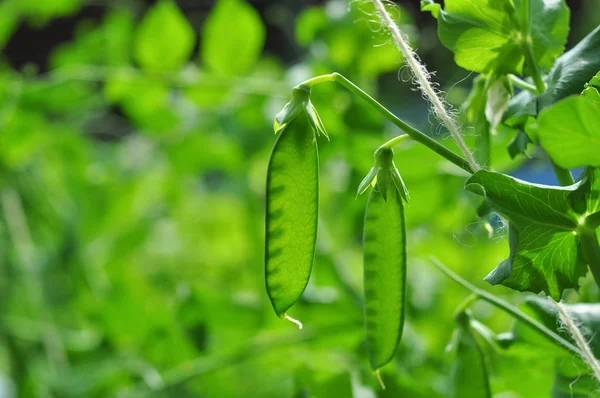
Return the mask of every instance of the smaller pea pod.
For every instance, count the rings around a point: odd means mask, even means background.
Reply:
[[[492,396],[489,384],[488,374],[483,351],[476,339],[475,334],[471,326],[471,318],[468,312],[459,312],[456,317],[458,326],[449,350],[455,353],[454,359],[452,363],[449,376],[450,398],[489,398]]]
[[[363,241],[364,257],[365,326],[370,363],[373,369],[377,370],[389,362],[394,356],[402,335],[405,317],[406,273],[406,238],[404,212],[404,202],[409,197],[406,188],[393,161],[393,149],[381,148],[375,154],[375,166],[359,186],[359,194],[365,191],[369,185],[373,186],[366,206]]]
[[[325,132],[319,117],[309,100],[310,88],[298,87],[293,92],[292,99],[276,117],[274,127],[278,137],[272,150],[267,173],[266,219],[265,262],[265,276],[267,293],[277,315],[288,319],[296,323],[302,328],[301,323],[288,316],[286,312],[300,297],[305,289],[309,280],[314,258],[317,234],[318,206],[318,152],[316,136]]]

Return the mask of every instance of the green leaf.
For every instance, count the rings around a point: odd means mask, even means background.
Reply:
[[[541,145],[557,165],[568,169],[583,166],[600,166],[600,103],[586,96],[577,96],[567,98],[543,110],[538,117],[537,130]]]
[[[148,11],[137,30],[134,40],[134,54],[135,58],[143,68],[152,71],[167,71],[179,69],[186,63],[192,53],[195,42],[195,34],[188,21],[174,2],[170,0],[161,0]]]
[[[224,75],[242,75],[248,72],[255,63],[261,54],[265,38],[265,28],[259,15],[253,7],[243,0],[219,0],[207,19],[202,32],[201,55],[202,61],[212,70]]]
[[[280,132],[272,152],[267,173],[266,230],[265,267],[267,292],[277,315],[283,317],[286,311],[297,301],[304,291],[310,277],[315,251],[317,232],[318,204],[318,154],[316,141],[307,119],[303,117],[297,117],[287,124]]]
[[[489,384],[487,368],[484,354],[475,337],[469,323],[469,315],[461,312],[458,316],[459,320],[458,325],[453,338],[452,349],[455,356],[450,371],[449,376],[450,398],[489,398],[492,396]]]
[[[585,87],[582,93],[582,95],[596,102],[600,103],[600,71],[589,81],[591,82],[586,83]]]
[[[465,189],[485,197],[489,208],[493,209],[509,220],[509,237],[510,253],[509,258],[505,260],[484,279],[493,285],[501,284],[520,291],[530,291],[536,293],[543,291],[558,300],[565,288],[578,288],[578,278],[585,275],[586,269],[584,261],[578,251],[578,239],[577,235],[578,217],[571,207],[571,194],[582,186],[582,182],[568,187],[554,187],[528,183],[503,174],[480,170],[467,181]]]
[[[527,66],[525,60],[527,41],[531,46],[535,62],[541,69],[550,69],[559,55],[563,52],[569,29],[569,10],[563,0],[529,0],[529,13],[521,12],[521,0],[483,0],[476,3],[469,0],[446,0],[444,9],[430,1],[422,2],[422,10],[431,12],[438,20],[438,35],[442,43],[454,53],[456,63],[465,69],[482,73],[494,72],[497,76],[510,73],[523,74]],[[530,33],[526,34],[529,26]]]
[[[550,73],[545,78],[547,89],[542,95],[536,96],[526,90],[511,99],[508,110],[504,113],[504,120],[508,125],[517,126],[525,121],[528,115],[534,116],[543,109],[570,95],[578,94],[583,90],[585,85],[600,69],[600,25],[570,50],[558,58]]]
[[[372,369],[379,369],[393,358],[402,335],[404,322],[406,287],[406,237],[402,189],[398,189],[395,183],[389,183],[392,178],[392,169],[388,168],[378,171],[375,187],[370,194],[365,214],[363,242],[364,250],[364,283],[365,305],[365,324],[370,361]],[[383,152],[391,152],[390,148]],[[381,185],[384,180],[388,183]]]
[[[327,28],[329,21],[325,7],[308,7],[300,14],[296,20],[296,28],[295,32],[296,36],[296,40],[302,47],[307,47],[315,41],[317,35],[322,29]]]
[[[518,130],[514,138],[507,147],[509,154],[512,159],[515,159],[518,155],[526,153],[527,147],[531,141],[528,135],[522,130]]]

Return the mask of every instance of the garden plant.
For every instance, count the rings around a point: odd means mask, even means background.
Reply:
[[[589,272],[600,287],[600,26],[569,51],[564,53],[569,27],[569,9],[562,0],[446,0],[443,6],[430,0],[421,2],[421,9],[437,19],[439,41],[453,52],[457,65],[477,74],[461,116],[447,105],[431,74],[410,46],[409,39],[394,22],[395,9],[377,0],[361,3],[367,19],[385,30],[403,57],[412,80],[430,106],[430,112],[448,133],[459,153],[401,120],[369,94],[339,73],[321,75],[302,82],[293,89],[291,99],[275,117],[274,126],[276,137],[267,171],[265,274],[267,292],[276,314],[297,324],[302,329],[303,324],[289,314],[309,283],[318,239],[319,205],[319,147],[329,140],[327,130],[311,100],[311,92],[329,81],[340,84],[395,125],[402,132],[374,150],[374,165],[358,188],[357,200],[365,202],[363,241],[364,324],[370,365],[376,373],[394,358],[402,337],[406,314],[407,248],[411,243],[406,234],[405,213],[410,213],[410,192],[393,160],[406,152],[401,143],[412,140],[428,148],[465,173],[464,189],[472,193],[471,201],[492,236],[507,229],[510,255],[484,278],[491,286],[502,285],[520,292],[530,292],[528,314],[493,295],[493,288],[483,291],[444,266],[444,259],[432,246],[430,263],[472,293],[455,311],[456,328],[450,348],[454,356],[450,372],[452,397],[492,397],[488,367],[490,350],[504,351],[519,345],[520,333],[497,335],[476,320],[469,308],[481,299],[514,317],[520,328],[531,328],[539,339],[538,350],[548,350],[548,358],[569,356],[578,372],[565,378],[558,369],[552,396],[592,396],[600,384],[600,343],[592,339],[600,330],[600,304],[566,304],[561,301],[565,290],[579,288],[579,280]],[[538,147],[545,152],[561,186],[535,184],[495,171],[491,150],[497,129],[509,126],[515,134],[507,150],[513,158],[528,156],[529,149]],[[580,377],[589,378],[588,389],[574,391],[568,383]],[[463,137],[465,126],[471,126],[477,142],[470,149]],[[410,167],[424,167],[416,161]]]
[[[469,398],[599,398],[600,302],[598,241],[600,201],[599,121],[600,19],[597,0],[453,0],[380,2],[365,0],[0,0],[0,398],[331,398]]]

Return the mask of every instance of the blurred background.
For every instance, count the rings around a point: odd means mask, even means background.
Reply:
[[[523,295],[484,284],[481,279],[509,253],[503,230],[489,240],[483,222],[476,217],[476,199],[462,191],[465,177],[424,147],[408,144],[397,150],[396,161],[413,199],[407,210],[409,257],[407,326],[396,359],[382,370],[387,390],[380,389],[368,366],[362,323],[362,222],[366,196],[354,200],[357,185],[372,166],[374,149],[399,132],[364,103],[333,83],[315,87],[312,98],[332,139],[319,141],[321,161],[320,229],[313,277],[303,298],[289,313],[306,324],[303,330],[277,318],[265,293],[263,267],[265,177],[273,137],[272,118],[287,100],[293,86],[315,75],[337,71],[350,78],[405,120],[452,146],[428,112],[427,105],[411,88],[401,58],[370,14],[369,6],[362,1],[238,0],[43,0],[4,0],[0,1],[0,353],[0,397],[428,397],[446,397],[449,360],[444,351],[452,336],[454,310],[469,294],[434,270],[427,260],[432,253],[468,280],[517,304]],[[395,17],[456,108],[466,101],[473,76],[454,65],[451,53],[440,44],[432,16],[419,12],[418,1],[400,2]],[[492,389],[503,397],[546,397],[552,388],[553,363],[534,350],[527,356],[493,356]],[[501,131],[495,138],[492,167],[540,182],[551,177],[535,162],[511,161],[505,149],[513,134]],[[600,10],[596,0],[573,0],[570,47],[600,23]],[[496,332],[509,331],[513,320],[484,304],[475,306],[476,317]],[[598,301],[598,290],[588,277],[576,299]]]

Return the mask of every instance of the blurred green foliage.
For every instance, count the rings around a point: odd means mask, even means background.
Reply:
[[[373,164],[372,151],[396,132],[379,115],[335,85],[316,88],[312,96],[332,139],[321,147],[320,229],[313,280],[293,314],[306,324],[302,331],[276,317],[265,293],[263,268],[265,171],[273,140],[272,119],[299,80],[339,70],[414,124],[437,136],[437,126],[429,123],[426,103],[396,76],[401,59],[360,2],[331,1],[280,21],[299,55],[293,66],[264,51],[266,29],[256,10],[244,0],[220,0],[197,24],[172,0],[160,0],[146,10],[117,0],[107,3],[102,21],[81,20],[72,39],[53,49],[47,72],[37,73],[34,68],[12,69],[8,59],[0,59],[0,396],[5,397],[333,397],[442,397],[448,392],[449,358],[443,353],[455,326],[453,312],[468,293],[436,273],[426,260],[433,253],[467,279],[485,287],[481,279],[508,254],[502,233],[490,240],[475,211],[477,198],[462,191],[465,177],[421,145],[408,145],[397,151],[396,163],[412,195],[407,209],[408,247],[408,311],[404,337],[395,361],[381,372],[388,389],[381,391],[368,366],[363,330],[361,228],[366,197],[353,200],[357,185]],[[555,365],[534,347],[527,355],[493,356],[491,387],[494,393],[509,392],[516,398],[550,395]],[[86,2],[77,0],[5,0],[0,3],[0,45],[5,45],[21,23],[40,27],[78,11]],[[451,57],[428,31],[418,38],[409,12],[400,12],[397,20],[426,55],[441,65]],[[496,332],[510,330],[512,320],[484,304],[476,306],[474,315]],[[441,81],[455,106],[465,102],[470,81],[453,86],[458,79]],[[598,291],[589,276],[580,293],[580,301],[598,300]],[[496,138],[495,167],[502,168],[508,135]],[[464,78],[464,71],[447,68],[442,76]],[[496,286],[492,292],[514,298],[510,290]],[[527,368],[527,377],[515,373],[514,368]]]

